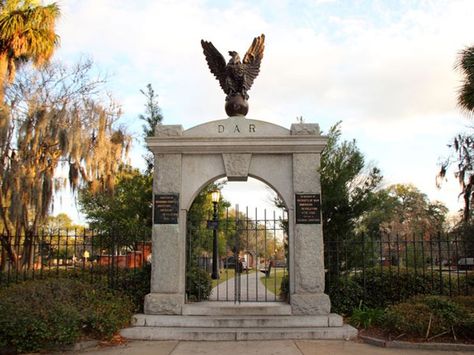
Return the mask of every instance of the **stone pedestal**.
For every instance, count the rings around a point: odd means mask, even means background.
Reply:
[[[147,314],[177,315],[182,314],[182,307],[184,303],[184,298],[182,294],[175,294],[155,293],[151,293],[145,296],[144,313]]]
[[[329,296],[323,293],[296,293],[291,295],[291,302],[292,314],[297,315],[326,315],[330,313],[330,301]]]

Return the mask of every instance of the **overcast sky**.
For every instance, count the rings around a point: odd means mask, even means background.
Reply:
[[[459,190],[451,173],[448,177],[451,182],[439,191],[434,187],[440,159],[450,154],[447,145],[454,134],[472,123],[456,108],[456,93],[462,77],[453,69],[459,50],[474,44],[474,1],[412,1],[314,0],[300,1],[270,0],[266,1],[142,0],[58,0],[62,13],[58,29],[62,44],[55,57],[72,63],[82,56],[92,57],[100,70],[110,74],[110,89],[123,107],[124,114],[122,120],[139,139],[141,122],[136,119],[143,112],[144,98],[139,92],[150,82],[158,94],[165,124],[181,124],[186,128],[212,120],[225,118],[223,92],[207,67],[200,44],[201,39],[209,40],[224,54],[233,49],[244,55],[254,37],[264,32],[266,46],[260,74],[249,93],[250,112],[246,117],[273,122],[288,128],[301,115],[306,122],[318,122],[324,132],[341,120],[344,139],[355,139],[367,158],[382,170],[386,183],[412,183],[433,200],[441,200],[453,211],[461,205],[457,197]],[[133,152],[133,163],[142,167],[140,160],[141,150]]]

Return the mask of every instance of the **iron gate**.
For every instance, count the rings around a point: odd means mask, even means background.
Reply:
[[[283,301],[287,299],[288,280],[287,225],[287,212],[283,210],[269,213],[265,210],[261,213],[256,209],[250,213],[248,207],[242,213],[237,206],[233,209],[228,209],[219,217],[216,213],[203,220],[193,220],[188,217],[186,268],[186,293],[188,302],[203,301],[264,302]],[[217,263],[213,264],[213,254],[217,251],[215,259]]]

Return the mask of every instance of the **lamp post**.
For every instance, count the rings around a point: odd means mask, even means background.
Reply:
[[[217,205],[220,199],[220,192],[217,188],[216,190],[212,191],[211,195],[213,206],[213,244],[212,267],[212,271],[211,278],[215,280],[219,279],[218,251],[217,229],[218,227],[218,216]]]

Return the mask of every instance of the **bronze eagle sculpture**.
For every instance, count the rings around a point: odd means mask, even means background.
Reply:
[[[245,116],[248,111],[248,96],[247,92],[251,87],[260,70],[260,64],[263,57],[265,35],[263,34],[254,39],[251,45],[242,60],[237,52],[233,51],[228,52],[231,57],[227,64],[224,58],[211,42],[202,40],[201,43],[205,57],[211,72],[219,81],[221,87],[226,95],[226,106],[225,104],[226,113],[230,116]]]

